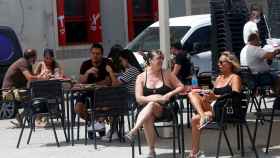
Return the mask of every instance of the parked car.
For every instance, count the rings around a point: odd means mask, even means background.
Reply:
[[[210,35],[211,19],[210,14],[205,14],[201,15],[196,15],[180,17],[170,18],[169,22],[170,30],[170,36],[171,42],[180,41],[184,49],[189,53],[190,53],[192,62],[199,67],[199,72],[208,72],[212,71],[212,64],[210,46]],[[160,48],[159,35],[159,22],[155,22],[147,28],[141,33],[132,41],[125,47],[131,50],[134,52],[137,59],[141,66],[144,61],[138,52],[143,52],[151,50]]]
[[[19,58],[22,57],[22,50],[17,37],[15,33],[12,28],[5,26],[0,26],[0,87],[2,87],[2,84],[4,76],[9,66],[15,61]],[[0,119],[12,118],[14,116],[15,112],[15,103],[13,102],[3,102],[2,99],[2,95],[0,90]]]

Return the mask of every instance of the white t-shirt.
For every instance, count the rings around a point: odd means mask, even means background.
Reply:
[[[258,31],[257,24],[255,22],[249,21],[244,25],[243,32],[243,39],[245,44],[247,44],[249,35],[253,33],[257,33]]]
[[[247,53],[248,44],[246,45],[245,45],[241,51],[240,56],[240,65],[243,66],[248,66],[247,61],[246,53]]]
[[[264,56],[267,52],[263,49],[260,47],[255,46],[248,44],[242,49],[240,56],[240,62],[244,61],[240,64],[242,65],[245,64],[249,67],[253,73],[259,73],[263,72],[268,71],[270,70],[270,66],[268,65],[266,60],[265,60]],[[243,62],[245,61],[245,63]]]

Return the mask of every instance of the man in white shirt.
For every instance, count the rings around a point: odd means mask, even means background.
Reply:
[[[270,85],[274,85],[273,87],[275,92],[278,92],[279,86],[280,81],[278,76],[277,75],[270,72],[270,67],[267,63],[267,60],[272,60],[276,55],[280,53],[280,49],[276,49],[272,52],[268,52],[264,50],[264,49],[260,47],[260,39],[257,33],[251,33],[248,38],[248,42],[245,47],[241,50],[240,57],[240,64],[243,66],[248,66],[252,72],[255,76],[255,80],[257,85],[260,86]]]
[[[252,7],[251,5],[250,17],[249,21],[244,25],[243,32],[243,39],[245,44],[247,44],[248,40],[248,36],[253,33],[258,33],[257,23],[260,21],[260,10],[257,6],[253,5]]]

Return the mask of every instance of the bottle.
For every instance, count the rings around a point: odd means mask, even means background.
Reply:
[[[192,82],[191,80],[192,85],[192,89],[198,89],[199,88],[198,83],[198,79],[196,73],[197,72],[193,72],[192,77]]]

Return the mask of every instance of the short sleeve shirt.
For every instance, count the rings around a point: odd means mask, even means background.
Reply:
[[[178,53],[175,58],[175,64],[181,65],[181,68],[179,72],[177,77],[182,81],[183,80],[190,75],[191,75],[191,62],[189,58],[188,58],[186,53],[184,52],[180,52],[182,53]]]
[[[140,73],[140,72],[136,67],[132,66],[133,67],[127,68],[129,69],[125,72],[121,74],[120,80],[127,84],[128,88],[130,94],[134,94],[135,92],[135,82],[137,77]]]
[[[110,75],[109,74],[106,70],[106,65],[110,63],[109,62],[108,59],[104,58],[103,57],[100,65],[96,67],[98,69],[98,73],[97,78],[95,75],[91,74],[88,75],[87,83],[89,84],[97,82],[104,80],[105,80],[106,77]],[[88,70],[93,67],[94,67],[91,60],[88,60],[83,62],[80,68],[80,75],[84,75],[86,72]]]
[[[243,32],[243,39],[245,44],[247,44],[249,35],[253,33],[257,33],[258,31],[257,24],[251,21],[249,21],[244,25]]]
[[[4,77],[2,88],[26,88],[27,84],[27,80],[24,75],[23,73],[24,71],[28,71],[32,74],[33,74],[32,69],[32,65],[28,64],[27,60],[24,58],[20,58],[9,67]]]
[[[246,53],[246,57],[248,66],[254,74],[255,73],[260,73],[265,72],[270,70],[270,66],[268,65],[266,60],[264,59],[264,55],[267,53],[260,47],[255,46],[251,45],[248,45]]]

